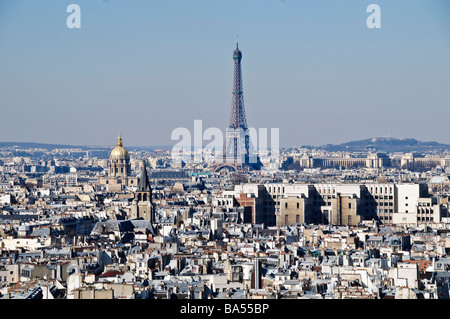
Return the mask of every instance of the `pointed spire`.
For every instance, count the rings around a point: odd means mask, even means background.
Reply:
[[[146,166],[144,160],[143,162],[143,166],[140,174],[137,191],[151,191],[151,190],[148,177],[147,172]]]
[[[238,35],[236,35],[236,49],[240,49],[238,47]]]
[[[119,133],[117,139],[117,146],[123,146],[122,140],[120,132],[120,127],[119,129]]]

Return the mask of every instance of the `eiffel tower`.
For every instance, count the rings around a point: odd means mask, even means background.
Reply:
[[[224,140],[223,151],[220,158],[216,162],[213,170],[218,171],[224,168],[231,169],[235,171],[254,170],[259,170],[262,164],[254,149],[251,141],[245,113],[241,65],[242,53],[239,49],[237,41],[236,48],[233,53],[234,67],[232,101],[230,120]]]

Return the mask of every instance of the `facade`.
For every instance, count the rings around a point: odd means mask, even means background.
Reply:
[[[415,170],[428,170],[437,167],[450,167],[450,159],[448,156],[442,157],[427,157],[419,153],[408,153],[404,154],[396,161],[385,153],[378,152],[369,154],[365,157],[352,157],[348,155],[341,157],[314,156],[306,154],[293,158],[293,160],[300,168],[342,168],[346,169],[365,168],[388,168],[396,166],[402,169]]]
[[[131,205],[131,210],[130,219],[140,219],[149,220],[152,224],[154,221],[154,207],[152,199],[152,190],[149,183],[146,167],[144,163],[139,179],[137,190],[136,190],[133,201]]]
[[[388,154],[378,152],[370,154],[366,157],[314,157],[310,155],[305,154],[300,157],[296,158],[295,160],[301,168],[342,168],[346,169],[359,168],[382,168],[391,166],[391,159],[386,155]]]
[[[407,153],[402,156],[400,163],[400,167],[405,169],[416,170],[430,169],[437,166],[449,166],[450,160],[448,157],[440,158],[442,157],[426,157],[422,154],[418,153]]]
[[[123,146],[122,139],[119,133],[116,146],[112,151],[110,155],[109,170],[109,176],[114,177],[127,177],[131,174],[130,157],[127,150]]]
[[[236,193],[234,197],[236,201],[238,206],[245,207],[249,207],[251,210],[251,221],[258,224],[266,222],[266,224],[268,219],[265,201],[267,195],[265,189],[263,185],[248,185],[243,187],[237,186],[235,189]]]
[[[122,139],[120,133],[118,134],[116,147],[110,153],[108,168],[108,176],[99,176],[99,184],[108,186],[108,190],[113,191],[121,191],[126,186],[137,186],[138,181],[136,177],[131,176],[131,170],[130,157],[127,150],[123,146]]]
[[[384,183],[362,184],[296,184],[273,183],[269,184],[246,184],[236,185],[233,191],[227,191],[225,195],[227,206],[233,205],[252,208],[252,223],[263,223],[268,226],[278,226],[305,223],[339,225],[356,225],[365,220],[375,220],[383,224],[405,223],[420,224],[428,222],[438,222],[442,215],[442,208],[429,193],[425,184],[404,184]],[[232,196],[233,201],[229,201]]]

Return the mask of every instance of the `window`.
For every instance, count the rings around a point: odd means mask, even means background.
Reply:
[[[351,203],[349,203],[348,206],[349,209],[351,209]]]
[[[285,203],[285,207],[287,210],[288,206],[288,203]]]
[[[299,203],[297,203],[297,209],[299,209]]]

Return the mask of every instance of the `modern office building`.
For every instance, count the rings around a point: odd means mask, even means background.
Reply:
[[[410,223],[418,224],[440,220],[442,211],[439,203],[429,194],[426,184],[414,183],[395,184],[391,183],[356,184],[335,184],[331,183],[317,184],[271,183],[269,184],[247,184],[235,185],[234,190],[223,192],[223,201],[227,200],[227,206],[236,206],[251,207],[253,223],[263,223],[268,226],[290,225],[304,223],[310,224],[355,225],[365,220],[375,220],[382,224]]]

